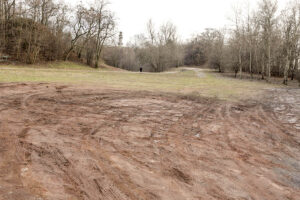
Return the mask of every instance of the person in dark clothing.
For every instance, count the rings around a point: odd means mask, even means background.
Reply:
[[[143,68],[141,66],[140,68],[140,72],[143,72]]]

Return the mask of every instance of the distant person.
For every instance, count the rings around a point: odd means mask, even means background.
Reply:
[[[141,66],[140,68],[140,72],[143,72],[143,68]]]

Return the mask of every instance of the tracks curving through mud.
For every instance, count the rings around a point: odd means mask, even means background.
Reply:
[[[297,199],[300,195],[300,165],[299,104],[298,91],[284,91],[283,96],[277,91],[270,91],[268,96],[263,99],[239,104],[210,99],[141,92],[110,90],[103,90],[92,88],[79,88],[50,84],[0,84],[0,199],[14,200],[29,199],[51,200],[76,199],[92,200],[105,199],[239,199]]]

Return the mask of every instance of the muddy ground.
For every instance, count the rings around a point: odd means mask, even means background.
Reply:
[[[90,89],[50,84],[0,84],[0,200],[80,200],[141,199],[192,200],[201,199],[205,200],[216,199],[273,200],[299,200],[300,192],[300,90],[280,90],[266,91],[265,97],[241,103],[232,103],[211,99],[139,92],[122,91],[105,89]]]

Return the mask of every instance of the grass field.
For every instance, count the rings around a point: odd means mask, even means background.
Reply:
[[[241,99],[260,94],[264,89],[279,87],[277,86],[261,82],[249,81],[221,77],[214,73],[200,72],[206,74],[202,77],[197,77],[195,71],[189,70],[177,70],[177,73],[135,73],[124,71],[112,71],[109,69],[95,69],[69,62],[63,62],[54,64],[31,66],[0,66],[0,82],[39,82],[56,83],[71,84],[92,85],[98,87],[107,87],[123,89],[152,91],[163,92],[173,92],[183,94],[201,95],[211,97],[216,97],[222,99]]]

